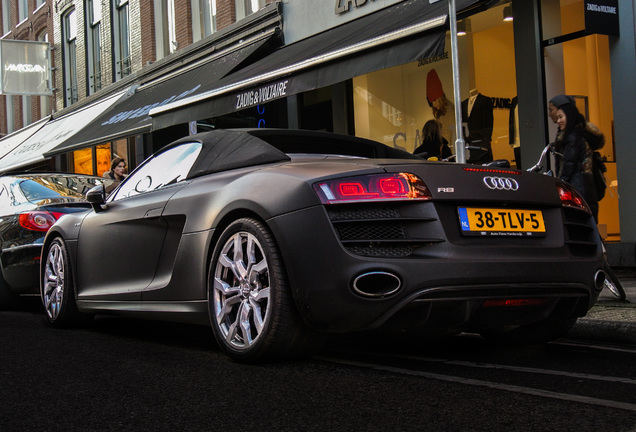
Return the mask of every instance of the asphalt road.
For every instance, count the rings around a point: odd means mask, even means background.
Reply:
[[[0,432],[53,431],[425,431],[636,431],[636,346],[591,344],[571,339],[543,346],[517,347],[495,347],[472,335],[462,336],[445,343],[428,345],[408,339],[379,337],[333,338],[317,356],[300,361],[248,366],[227,360],[213,340],[210,328],[99,316],[89,328],[65,330],[49,328],[37,304],[12,312],[0,312]]]

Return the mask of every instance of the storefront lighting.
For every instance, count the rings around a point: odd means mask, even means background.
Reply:
[[[503,20],[507,22],[509,21],[513,21],[512,9],[511,5],[507,5],[509,6],[505,6],[503,10]]]
[[[463,20],[457,22],[457,35],[460,36],[465,36],[467,32],[466,31],[466,25],[464,21]]]

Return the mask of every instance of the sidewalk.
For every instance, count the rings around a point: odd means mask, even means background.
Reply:
[[[627,302],[622,302],[605,289],[601,293],[597,302],[585,317],[579,319],[574,327],[566,337],[576,336],[586,339],[601,340],[605,342],[636,344],[636,268],[614,268],[615,273],[621,282],[627,294]]]

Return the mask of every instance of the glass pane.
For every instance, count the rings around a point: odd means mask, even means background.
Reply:
[[[110,171],[111,167],[111,149],[109,144],[103,144],[96,147],[96,158],[97,170],[96,175],[101,176]]]
[[[126,179],[118,191],[115,199],[121,199],[152,191],[184,180],[195,161],[202,147],[200,143],[186,143],[170,149],[151,159],[138,170]]]
[[[542,0],[541,4],[542,26],[543,39],[546,40],[581,31],[585,29],[584,4],[583,0],[562,0],[558,1],[550,0]]]
[[[67,41],[69,41],[75,39],[77,35],[76,14],[76,10],[72,10],[66,17],[66,37]]]
[[[73,152],[73,172],[80,174],[93,175],[92,154],[92,149],[90,148],[78,150]]]

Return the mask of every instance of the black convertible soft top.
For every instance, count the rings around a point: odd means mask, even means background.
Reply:
[[[229,130],[219,129],[182,138],[168,146],[170,147],[188,142],[200,142],[203,146],[200,154],[187,178],[192,178],[211,173],[264,164],[289,161],[289,153],[342,155],[369,158],[396,159],[422,159],[405,151],[399,150],[371,140],[350,136],[318,131],[275,129],[237,129]]]

